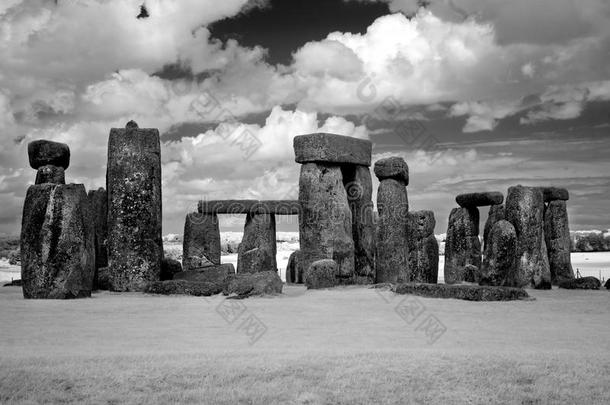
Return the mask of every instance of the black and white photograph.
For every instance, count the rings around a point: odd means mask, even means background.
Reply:
[[[610,0],[0,0],[0,404],[140,404],[357,405],[382,404],[483,405],[610,404]]]

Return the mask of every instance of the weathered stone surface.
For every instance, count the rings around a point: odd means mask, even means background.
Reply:
[[[429,283],[437,283],[438,279],[439,245],[434,235],[434,230],[436,223],[433,211],[417,211],[408,213],[408,236],[409,270],[412,282]]]
[[[509,287],[483,286],[463,284],[459,285],[437,284],[409,283],[395,285],[393,291],[398,294],[410,294],[427,297],[436,298],[450,298],[471,301],[504,301],[526,299],[530,298],[527,292],[521,288]]]
[[[94,290],[110,290],[112,289],[110,277],[111,277],[110,273],[110,269],[107,267],[103,267],[96,270],[96,279],[94,285]]]
[[[276,243],[276,223],[274,214],[247,214],[242,241],[239,246],[238,251],[237,274],[269,271],[277,272],[277,267],[276,256],[277,252]]]
[[[28,146],[28,153],[30,166],[34,169],[38,169],[43,166],[50,165],[61,167],[66,170],[69,166],[70,160],[70,150],[67,144],[45,140],[37,140],[29,143]]]
[[[355,273],[352,282],[356,284],[367,284],[375,282],[375,260],[374,256],[375,248],[375,225],[373,215],[372,188],[372,181],[369,167],[357,165],[351,165],[342,167],[343,180],[347,195],[349,205],[352,215],[352,237],[354,242],[355,264]]]
[[[312,289],[329,288],[337,285],[337,264],[334,260],[328,259],[314,261],[308,268],[305,273],[305,279],[304,281],[308,289]]]
[[[502,204],[504,200],[504,195],[500,192],[479,192],[475,193],[467,193],[458,195],[455,200],[459,206],[464,207],[471,207],[490,206]]]
[[[309,163],[344,164],[351,164],[367,166],[371,165],[372,144],[370,141],[347,136],[324,133],[316,133],[304,135],[296,136],[293,141],[293,145],[295,153],[295,161],[302,164]]]
[[[488,217],[484,227],[484,231],[483,238],[484,246],[486,249],[488,239],[492,228],[498,221],[506,219],[505,214],[505,210],[504,205],[492,205],[489,210]]]
[[[384,283],[406,282],[410,281],[408,245],[408,201],[407,192],[404,182],[394,179],[385,179],[380,182],[377,197],[377,205],[379,218],[377,226],[376,245],[376,283]]]
[[[559,200],[565,201],[569,200],[569,194],[568,190],[564,188],[552,187],[539,187],[543,194],[543,198],[545,202],[549,202]]]
[[[517,237],[518,286],[529,286],[539,289],[551,289],[551,277],[546,246],[543,233],[543,221],[544,205],[542,191],[536,187],[525,187],[519,186],[509,187],[506,203],[506,218],[514,226]]]
[[[571,242],[567,209],[565,200],[554,200],[549,202],[545,209],[544,216],[544,234],[547,250],[552,283],[557,284],[560,280],[573,279],[574,274],[571,262],[570,246]]]
[[[562,280],[559,283],[559,288],[568,289],[577,289],[598,290],[601,286],[601,282],[596,277],[589,276],[585,277],[572,279]]]
[[[379,180],[390,179],[394,179],[403,182],[406,187],[409,183],[409,169],[405,160],[400,157],[390,157],[382,159],[375,162],[374,169],[374,173]]]
[[[174,274],[173,279],[177,280],[179,279],[183,279],[191,281],[207,282],[224,283],[228,283],[229,277],[235,274],[235,269],[232,263],[224,263],[226,264],[215,265],[208,267],[195,270],[183,271]]]
[[[90,219],[89,206],[84,186],[80,184],[61,185],[46,183],[32,186],[28,189],[24,204],[21,234],[21,274],[24,298],[53,298],[60,299],[87,297],[91,295],[95,266],[94,227]]]
[[[108,213],[108,204],[107,193],[104,188],[100,188],[97,190],[90,190],[88,193],[88,199],[91,211],[91,217],[90,219],[93,223],[94,228],[95,258],[95,264],[94,289],[98,289],[98,269],[104,267],[108,267],[107,241],[108,231],[107,223]]]
[[[450,284],[459,283],[464,281],[471,282],[475,282],[475,274],[481,266],[481,248],[478,236],[479,224],[479,211],[475,206],[470,208],[456,208],[452,209],[449,218],[445,247],[445,254],[444,277],[445,283]],[[469,267],[467,268],[468,265],[474,266],[475,270]]]
[[[606,289],[610,290],[610,279],[609,279],[607,280],[606,281],[606,282],[604,286]]]
[[[161,281],[171,280],[174,279],[175,274],[182,272],[182,266],[180,262],[174,259],[168,258],[163,258],[161,264],[160,282]]]
[[[110,132],[108,147],[107,183],[108,201],[108,259],[113,289],[117,291],[141,291],[152,281],[159,281],[161,262],[163,257],[162,236],[162,207],[160,145],[158,129],[141,129],[134,127],[124,129],[113,128]]]
[[[23,284],[21,279],[14,279],[7,283],[3,284],[3,287],[17,286],[21,287]]]
[[[273,271],[263,271],[265,272],[236,274],[236,275],[229,277],[229,281],[223,292],[224,295],[233,295],[239,298],[243,298],[262,295],[273,295],[282,293],[283,283],[277,272]]]
[[[143,291],[151,294],[172,295],[210,296],[221,293],[223,289],[223,285],[211,282],[201,282],[185,280],[168,280],[164,281],[157,281],[149,282]]]
[[[287,215],[298,215],[300,212],[300,205],[298,200],[202,200],[198,202],[198,212],[209,214],[264,214]]]
[[[218,218],[216,214],[207,214],[191,213],[186,215],[183,237],[183,253],[182,262],[183,270],[187,271],[221,264],[221,249],[220,232]]]
[[[298,266],[298,262],[300,253],[300,250],[295,250],[297,251],[292,252],[290,256],[287,264],[286,273],[286,283],[298,283],[303,284],[303,274],[301,270],[300,266]]]
[[[519,284],[517,274],[517,240],[515,228],[511,223],[505,220],[501,220],[496,222],[491,231],[485,249],[484,259],[478,279],[480,285],[501,286],[515,286]]]
[[[299,200],[301,204],[302,212],[299,217],[300,253],[299,267],[303,272],[315,261],[323,259],[333,259],[338,265],[338,276],[344,279],[351,279],[354,274],[354,243],[352,237],[352,216],[343,182],[341,170],[338,166],[334,166],[312,163],[302,164],[299,185]]]
[[[51,183],[56,184],[65,184],[65,171],[63,167],[51,165],[45,165],[38,168],[37,173],[35,180],[35,184]]]

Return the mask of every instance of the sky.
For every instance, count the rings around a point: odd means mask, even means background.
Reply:
[[[403,156],[410,167],[409,199],[411,210],[433,209],[437,220],[436,233],[443,233],[457,194],[478,191],[506,191],[510,185],[555,185],[570,189],[568,208],[572,230],[610,229],[610,3],[606,0],[308,0],[145,0],[148,17],[142,18],[142,0],[2,0],[0,8],[0,234],[18,235],[24,198],[37,173],[28,165],[27,144],[34,139],[48,139],[69,144],[72,160],[65,181],[84,184],[89,190],[105,186],[108,132],[134,119],[140,126],[158,128],[162,136],[163,233],[182,233],[186,213],[195,211],[198,199],[297,199],[300,166],[294,162],[293,137],[303,134],[326,131],[373,141],[373,161],[392,155]],[[228,217],[221,222],[221,230],[241,230],[244,217]],[[297,219],[285,218],[278,227],[282,230],[296,229]],[[484,221],[487,209],[480,210]]]

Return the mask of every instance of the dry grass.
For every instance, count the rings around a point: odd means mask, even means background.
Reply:
[[[482,303],[416,298],[423,314],[409,325],[394,310],[404,298],[365,288],[349,288],[330,291],[306,291],[299,287],[288,287],[283,297],[247,299],[242,316],[230,325],[216,310],[222,299],[101,293],[86,301],[25,301],[16,287],[0,289],[0,343],[0,403],[149,403],[358,404],[381,403],[482,404],[542,404],[571,403],[604,404],[610,402],[610,326],[607,322],[610,303],[608,291],[531,291],[537,300],[499,303]],[[432,345],[417,326],[426,315],[435,315],[448,330]],[[253,346],[239,324],[251,314],[265,324],[267,330]]]

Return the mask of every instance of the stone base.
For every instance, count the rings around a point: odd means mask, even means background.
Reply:
[[[208,296],[219,294],[223,290],[223,286],[217,283],[191,281],[185,280],[168,280],[166,281],[157,281],[149,283],[144,292],[153,294],[170,295],[178,294],[179,295]]]
[[[409,283],[395,285],[392,291],[398,294],[411,294],[425,297],[436,298],[451,298],[472,301],[506,301],[524,299],[530,298],[526,291],[520,288],[506,287],[481,286],[465,284],[456,285],[440,284]]]

